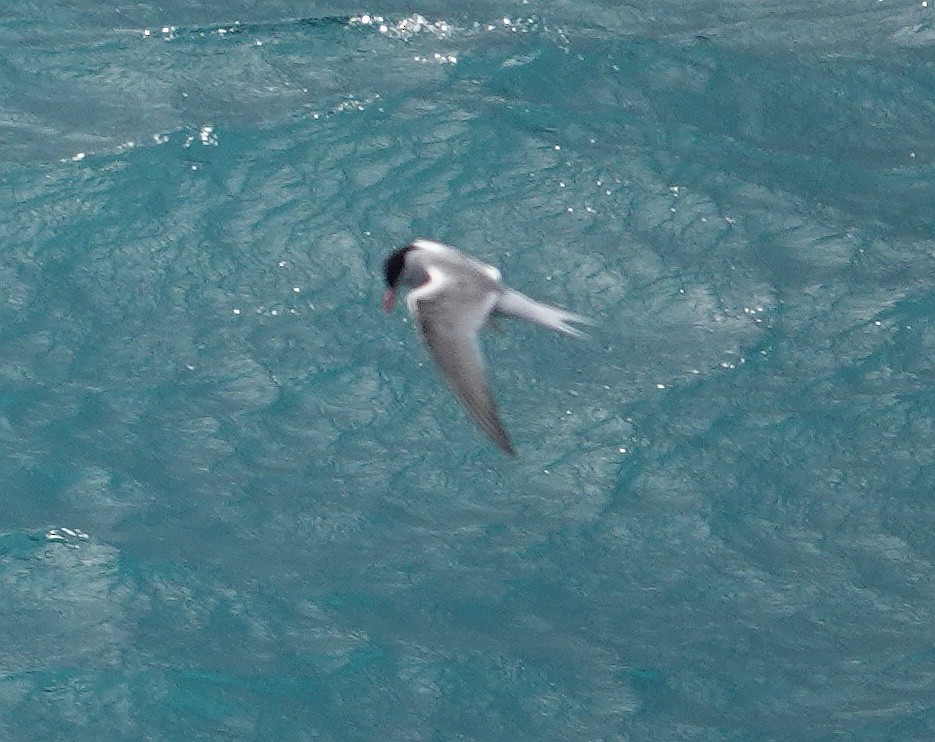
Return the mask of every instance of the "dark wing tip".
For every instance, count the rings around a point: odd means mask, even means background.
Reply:
[[[509,435],[503,426],[496,409],[494,406],[494,416],[492,420],[483,421],[481,428],[494,443],[505,453],[511,457],[517,457],[517,453],[513,445]],[[482,421],[478,420],[479,424]]]
[[[517,457],[517,453],[500,419],[499,414],[495,406],[486,412],[478,410],[470,401],[462,400],[465,406],[478,426],[492,442],[496,444],[503,452],[512,457]]]

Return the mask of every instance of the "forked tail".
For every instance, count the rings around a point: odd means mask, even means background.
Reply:
[[[571,323],[592,325],[594,321],[557,307],[538,302],[517,291],[507,290],[499,297],[495,311],[501,314],[520,318],[575,337],[588,337],[585,333],[575,327]]]

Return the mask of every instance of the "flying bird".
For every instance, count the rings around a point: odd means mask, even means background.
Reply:
[[[590,320],[562,309],[538,302],[504,285],[498,268],[479,261],[448,245],[425,239],[420,239],[395,251],[386,259],[384,267],[387,286],[383,302],[386,313],[393,310],[398,286],[411,287],[405,302],[424,342],[451,389],[481,430],[508,455],[515,456],[516,452],[502,423],[486,379],[484,362],[479,341],[479,332],[484,325],[493,322],[495,314],[517,317],[575,337],[585,336],[573,323],[590,325]]]

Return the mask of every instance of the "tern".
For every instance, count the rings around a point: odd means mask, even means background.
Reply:
[[[538,302],[506,286],[497,268],[479,261],[449,245],[426,239],[419,239],[393,252],[386,260],[384,267],[387,286],[383,302],[386,313],[393,310],[398,286],[410,287],[406,304],[423,341],[452,391],[482,431],[501,449],[510,456],[516,456],[516,452],[502,423],[486,378],[484,361],[478,334],[486,324],[492,324],[496,315],[517,317],[575,337],[584,337],[584,333],[573,324],[592,324],[589,319],[557,307]]]

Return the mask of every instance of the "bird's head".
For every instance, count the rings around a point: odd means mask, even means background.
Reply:
[[[401,281],[406,269],[406,258],[408,254],[416,248],[415,245],[410,244],[393,252],[386,260],[384,266],[385,279],[387,284],[387,288],[384,296],[383,305],[386,312],[390,312],[394,306],[397,286]]]

